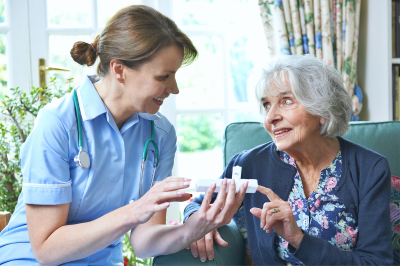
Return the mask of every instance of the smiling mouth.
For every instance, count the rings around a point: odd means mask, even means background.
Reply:
[[[165,98],[152,98],[155,100],[159,102],[163,102]]]
[[[276,137],[281,137],[287,134],[284,133],[286,133],[292,130],[293,129],[283,129],[281,130],[275,131],[274,133]]]

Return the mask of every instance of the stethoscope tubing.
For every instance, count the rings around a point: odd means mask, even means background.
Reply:
[[[82,130],[80,112],[76,89],[74,89],[73,93],[73,97],[76,114],[76,116],[78,127],[78,144],[79,152],[77,156],[75,156],[74,160],[76,165],[84,169],[88,169],[90,166],[90,159],[88,154],[82,148]],[[142,185],[144,169],[145,162],[147,157],[148,147],[149,144],[152,143],[155,151],[156,159],[155,165],[153,173],[150,187],[152,187],[154,183],[155,174],[158,167],[159,161],[159,152],[158,147],[154,139],[154,128],[155,128],[153,119],[151,122],[151,136],[145,143],[142,155],[142,159],[140,176],[139,199],[142,195]],[[81,159],[83,154],[88,161],[88,164],[82,163]]]

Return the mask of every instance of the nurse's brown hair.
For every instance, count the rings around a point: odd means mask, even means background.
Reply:
[[[102,77],[108,73],[110,65],[110,61],[114,59],[118,60],[131,69],[137,69],[144,63],[151,60],[156,53],[167,46],[175,45],[184,51],[183,65],[187,65],[191,63],[196,59],[198,52],[189,38],[177,26],[172,20],[150,7],[142,5],[132,5],[119,10],[108,22],[102,32],[96,36],[92,44],[80,41],[76,42],[70,52],[74,61],[82,65],[92,66],[95,62],[98,55],[100,59],[97,69],[97,73]]]

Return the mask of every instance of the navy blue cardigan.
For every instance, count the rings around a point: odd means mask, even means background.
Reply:
[[[363,147],[339,137],[340,147],[342,155],[342,175],[337,185],[335,195],[340,198],[350,212],[357,220],[359,229],[357,243],[354,252],[341,250],[325,240],[311,236],[305,233],[299,248],[294,252],[294,256],[307,265],[393,265],[395,260],[400,264],[399,256],[395,255],[391,243],[392,232],[391,228],[389,204],[390,200],[391,176],[387,159],[383,156]],[[270,188],[282,199],[287,199],[292,188],[296,171],[294,167],[284,162],[278,157],[275,145],[272,141],[249,150],[241,152],[232,158],[221,177],[232,178],[232,167],[237,165],[242,166],[242,179],[258,179],[259,185]],[[260,228],[260,219],[252,215],[249,210],[253,207],[262,208],[264,203],[269,201],[266,195],[257,192],[253,194],[246,194],[243,202],[248,240],[251,256],[255,265],[286,265],[285,261],[279,258],[274,247],[275,232],[267,233]],[[185,208],[185,221],[193,213],[199,209],[204,195],[201,195]]]

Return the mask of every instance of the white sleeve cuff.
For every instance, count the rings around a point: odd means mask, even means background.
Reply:
[[[28,204],[45,205],[56,205],[68,203],[72,202],[72,191],[71,182],[66,183],[58,184],[43,184],[27,183],[23,183],[23,189],[22,187],[23,193],[24,203]]]

